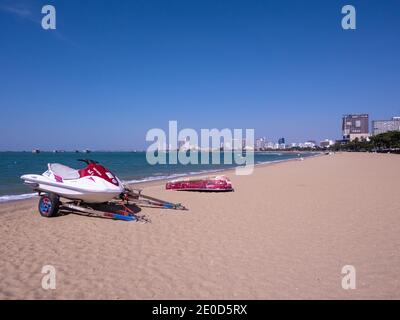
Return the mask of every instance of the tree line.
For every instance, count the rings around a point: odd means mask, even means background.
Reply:
[[[364,151],[377,152],[400,152],[400,131],[390,131],[385,133],[384,133],[373,136],[370,137],[369,141],[364,139],[360,139],[356,138],[355,140],[346,142],[336,142],[336,144],[331,147],[331,150],[336,151],[356,151],[360,152]]]

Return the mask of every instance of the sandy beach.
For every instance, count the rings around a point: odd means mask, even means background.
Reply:
[[[163,184],[144,186],[146,194],[181,203],[188,207],[188,211],[143,208],[141,213],[150,219],[150,223],[125,222],[85,217],[73,214],[48,219],[41,217],[37,211],[37,199],[0,204],[0,299],[400,299],[400,200],[399,193],[400,171],[400,156],[388,154],[339,153],[296,161],[290,161],[256,168],[253,175],[236,177],[232,171],[227,172],[235,187],[235,193],[203,193],[166,191]],[[41,286],[43,265],[53,265],[56,269],[56,290],[44,290]],[[356,270],[356,290],[342,289],[342,268],[346,265],[353,265]]]

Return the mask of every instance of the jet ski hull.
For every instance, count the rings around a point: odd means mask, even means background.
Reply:
[[[80,200],[89,203],[99,203],[111,201],[112,199],[116,198],[123,192],[123,188],[119,186],[115,186],[109,183],[105,183],[96,177],[86,177],[74,180],[65,180],[61,182],[54,181],[42,175],[36,175],[33,174],[29,175],[24,175],[20,178],[28,185],[32,186],[35,190],[44,192],[57,194],[61,197],[73,200]]]

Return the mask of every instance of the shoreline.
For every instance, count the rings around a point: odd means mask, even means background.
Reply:
[[[175,177],[155,179],[150,180],[146,181],[140,181],[136,182],[124,181],[128,186],[135,186],[139,188],[143,188],[148,187],[161,185],[167,182],[175,179],[179,179],[189,177],[203,177],[212,175],[225,174],[231,173],[233,171],[239,166],[229,168],[204,171],[204,172],[181,174],[177,173]],[[14,203],[31,201],[38,198],[37,193],[23,193],[25,194],[6,195],[0,196],[0,205]],[[292,158],[290,159],[276,160],[270,161],[263,163],[255,163],[254,168],[261,166],[271,165],[275,164],[282,163],[289,161],[299,161],[301,158]],[[298,152],[286,151],[287,153],[308,154],[312,154],[303,158],[304,160],[318,156],[324,155],[324,152],[308,152],[310,151]],[[18,197],[21,196],[26,196],[25,198],[19,199],[2,200],[1,197]],[[259,151],[260,153],[265,152],[272,153],[276,152],[266,151]],[[280,153],[281,151],[275,153]]]

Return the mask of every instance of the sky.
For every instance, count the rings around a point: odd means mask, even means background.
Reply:
[[[167,129],[169,120],[178,120],[178,128],[255,129],[255,135],[273,141],[285,136],[287,142],[299,142],[307,140],[337,139],[341,138],[341,116],[348,113],[368,113],[371,119],[387,119],[400,114],[400,0],[343,1],[291,0],[143,0],[110,1],[92,0],[78,1],[0,0],[0,150],[62,149],[125,150],[146,148],[146,132],[153,128]],[[56,9],[56,30],[44,30],[41,25],[42,7],[51,3]],[[356,10],[356,30],[344,30],[341,26],[342,6],[352,4]]]

